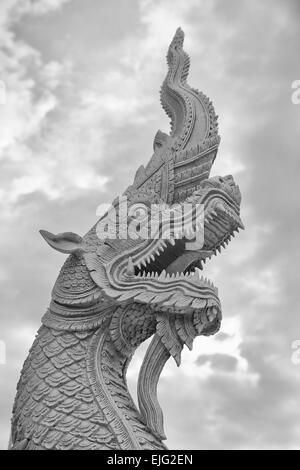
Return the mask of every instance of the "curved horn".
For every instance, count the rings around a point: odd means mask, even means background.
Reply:
[[[198,189],[202,181],[209,178],[211,167],[216,157],[220,140],[216,115],[212,103],[207,96],[187,84],[187,79],[190,63],[188,54],[183,50],[184,34],[179,27],[169,47],[167,55],[168,69],[167,75],[162,85],[160,94],[162,107],[170,118],[171,122],[171,132],[170,136],[158,130],[154,140],[154,154],[146,167],[140,167],[135,177],[134,184],[124,193],[129,196],[143,190],[149,191],[149,186],[155,186],[155,192],[160,195],[160,199],[170,204],[182,201]]]

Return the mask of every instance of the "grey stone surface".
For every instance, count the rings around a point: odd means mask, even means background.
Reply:
[[[157,399],[157,385],[160,373],[171,355],[179,366],[183,345],[191,348],[195,336],[216,334],[221,325],[221,307],[217,289],[210,281],[198,275],[207,259],[219,252],[243,225],[239,216],[241,197],[239,189],[231,176],[209,178],[210,170],[216,156],[220,140],[218,133],[217,119],[212,103],[204,94],[190,87],[186,81],[189,69],[189,58],[183,49],[184,34],[179,27],[170,45],[167,56],[168,72],[161,90],[161,104],[171,120],[171,135],[158,131],[154,139],[154,153],[147,166],[138,168],[133,184],[123,193],[128,199],[129,209],[138,203],[149,209],[152,204],[160,204],[166,212],[170,206],[174,209],[174,238],[99,238],[95,226],[83,237],[69,232],[54,235],[46,231],[40,233],[52,248],[69,255],[61,270],[52,292],[52,300],[23,368],[18,385],[12,420],[11,449],[59,449],[63,450],[76,449],[164,449],[163,415]],[[204,205],[204,244],[201,248],[187,249],[189,231],[175,232],[181,220],[181,209],[185,203]],[[154,336],[142,364],[138,382],[138,410],[127,389],[126,370],[136,348],[150,336]],[[203,229],[193,208],[188,215],[196,233]],[[131,224],[131,217],[123,219],[117,199],[114,203],[119,223]],[[101,222],[110,217],[106,213]]]

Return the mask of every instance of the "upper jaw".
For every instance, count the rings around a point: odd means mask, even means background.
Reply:
[[[219,196],[212,199],[208,199],[204,213],[204,226],[196,220],[193,224],[193,232],[196,236],[200,233],[204,235],[202,246],[196,247],[188,247],[189,240],[191,235],[191,228],[187,228],[186,231],[174,232],[173,236],[168,239],[151,240],[140,246],[137,251],[124,256],[123,261],[123,268],[121,275],[126,279],[129,275],[130,280],[142,278],[152,280],[163,276],[167,281],[175,278],[189,280],[194,273],[196,268],[203,269],[203,264],[213,256],[218,254],[224,248],[240,229],[245,229],[239,215],[237,209],[227,203],[226,199]],[[211,285],[210,281],[203,279],[203,282]]]
[[[114,297],[117,302],[137,302],[146,303],[153,306],[158,306],[163,310],[171,307],[175,311],[185,312],[207,309],[210,314],[215,316],[220,315],[221,308],[217,289],[211,281],[200,275],[200,271],[195,268],[195,262],[184,271],[186,272],[169,273],[164,269],[160,269],[152,270],[154,262],[158,268],[158,260],[162,257],[164,253],[168,254],[169,250],[174,250],[179,240],[171,239],[173,240],[154,240],[148,243],[148,250],[144,249],[144,254],[138,253],[124,254],[122,261],[120,259],[111,267],[113,274],[109,274],[109,288],[105,290],[107,294]],[[207,252],[200,250],[197,257],[206,256]],[[209,251],[209,257],[213,255],[212,251]],[[151,248],[149,251],[149,244]]]
[[[134,302],[147,303],[155,308],[158,307],[162,310],[172,307],[174,311],[186,312],[207,309],[215,316],[219,315],[221,310],[217,289],[210,280],[204,278],[193,271],[183,273],[167,273],[165,269],[146,272],[146,269],[161,256],[168,251],[169,248],[173,249],[176,244],[175,239],[167,240],[158,239],[149,241],[144,244],[144,250],[140,245],[140,249],[135,252],[124,253],[121,260],[120,258],[111,262],[109,267],[107,266],[108,285],[104,290],[108,296],[112,297],[119,303],[126,302],[124,303]]]
[[[234,189],[235,184],[221,183],[217,180],[211,184],[210,182],[188,199],[193,202],[204,204],[204,243],[199,249],[187,250],[186,246],[190,233],[186,232],[174,233],[170,238],[166,239],[161,238],[142,241],[132,245],[107,263],[105,267],[108,284],[105,291],[119,302],[135,301],[177,308],[192,309],[212,307],[220,308],[217,289],[209,280],[198,275],[197,268],[202,269],[204,263],[228,244],[235,232],[244,228],[239,215],[239,204],[225,187],[230,186]],[[197,232],[203,229],[203,225],[197,220],[193,220],[192,229]]]

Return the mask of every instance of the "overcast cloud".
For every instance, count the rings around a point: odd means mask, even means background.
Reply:
[[[158,129],[169,131],[168,120],[159,104],[159,89],[166,72],[166,51],[177,27],[181,26],[186,34],[185,47],[191,58],[190,84],[209,95],[216,107],[222,140],[212,174],[233,174],[243,193],[242,214],[246,229],[222,254],[207,264],[206,273],[219,288],[224,318],[222,332],[213,338],[197,338],[193,352],[185,352],[180,370],[171,361],[162,375],[159,390],[160,401],[165,413],[165,424],[169,448],[206,449],[300,449],[300,366],[292,362],[292,341],[300,340],[299,199],[300,154],[299,148],[300,105],[291,104],[292,82],[300,79],[300,8],[298,0],[188,0],[119,0],[108,2],[93,0],[0,0],[0,79],[6,84],[6,104],[0,105],[0,295],[1,301],[0,340],[6,344],[7,364],[0,366],[0,448],[7,448],[11,409],[20,370],[49,301],[51,289],[64,258],[47,247],[38,234],[40,227],[54,232],[71,231],[83,234],[95,223],[97,205],[109,202],[130,184],[139,165],[147,163],[151,155],[153,137]],[[145,345],[141,347],[129,371],[130,385],[133,390]]]

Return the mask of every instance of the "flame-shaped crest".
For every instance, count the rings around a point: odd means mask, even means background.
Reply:
[[[133,186],[127,189],[127,194],[139,191],[144,192],[151,188],[164,201],[170,204],[184,200],[199,188],[200,183],[209,177],[211,167],[215,159],[220,141],[218,130],[217,118],[211,101],[201,92],[190,87],[187,83],[190,62],[188,54],[183,50],[184,34],[182,30],[178,28],[168,50],[167,56],[168,72],[161,88],[161,104],[171,121],[171,131],[169,136],[159,130],[154,139],[154,154],[145,169],[142,165],[137,172]]]

